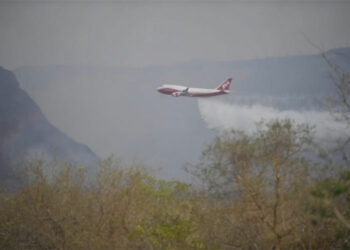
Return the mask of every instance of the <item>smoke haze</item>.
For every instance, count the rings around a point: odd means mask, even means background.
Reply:
[[[230,128],[243,129],[248,132],[253,130],[255,123],[264,120],[289,117],[297,122],[307,122],[317,126],[317,138],[333,139],[346,130],[325,112],[320,111],[316,102],[334,91],[332,82],[328,75],[329,69],[320,55],[311,55],[254,60],[221,62],[217,61],[202,61],[190,62],[169,66],[153,66],[140,69],[128,68],[66,65],[29,66],[17,68],[14,72],[21,85],[36,102],[50,122],[73,139],[89,146],[101,159],[113,154],[127,161],[138,161],[143,162],[155,168],[162,168],[161,178],[174,178],[183,180],[187,177],[183,169],[184,164],[197,162],[202,151],[218,132],[211,128],[223,129]],[[161,84],[177,84],[194,87],[214,88],[228,77],[233,77],[230,94],[210,99],[199,99],[182,97],[176,98],[159,94],[156,90]],[[350,48],[345,48],[329,52],[329,55],[339,54],[350,55]],[[333,58],[345,68],[349,68],[349,61]]]

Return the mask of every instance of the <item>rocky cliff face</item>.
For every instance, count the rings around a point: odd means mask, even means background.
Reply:
[[[24,90],[20,88],[19,83],[13,73],[1,67],[0,68],[0,180],[5,180],[14,175],[13,166],[28,158],[39,157],[43,156],[47,158],[54,157],[74,163],[82,163],[87,165],[88,169],[93,169],[97,167],[99,159],[87,146],[76,142],[70,138],[47,121],[40,109]]]

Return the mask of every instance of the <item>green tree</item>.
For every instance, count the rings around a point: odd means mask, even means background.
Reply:
[[[230,201],[231,214],[226,213],[231,229],[232,234],[225,244],[234,247],[248,247],[271,248],[278,249],[304,245],[303,232],[309,230],[309,225],[305,217],[303,209],[304,196],[306,195],[305,189],[310,183],[310,168],[313,164],[307,155],[312,153],[308,151],[311,144],[310,127],[306,125],[297,125],[289,120],[282,120],[259,124],[256,131],[249,135],[241,131],[232,130],[219,136],[207,148],[203,153],[201,162],[189,170],[193,174],[206,184],[209,191],[222,197],[222,203]]]
[[[327,177],[317,182],[310,190],[311,195],[315,198],[312,206],[311,206],[314,217],[314,223],[324,223],[329,229],[327,235],[332,238],[333,246],[334,248],[345,249],[350,249],[350,171],[342,171],[338,177]]]

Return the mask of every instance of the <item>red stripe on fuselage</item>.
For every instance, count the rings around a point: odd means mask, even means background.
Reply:
[[[171,95],[173,93],[180,92],[180,91],[175,89],[169,88],[160,88],[162,89],[158,89],[158,92],[165,94]]]

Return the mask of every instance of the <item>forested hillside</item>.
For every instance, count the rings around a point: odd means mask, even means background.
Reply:
[[[0,197],[0,248],[5,249],[191,249],[350,249],[350,225],[350,137],[348,131],[350,124],[350,75],[325,54],[322,54],[324,62],[328,67],[335,92],[323,100],[323,112],[329,112],[331,117],[346,128],[331,148],[327,142],[314,137],[317,127],[287,119],[272,119],[258,122],[250,133],[236,129],[227,129],[216,134],[211,142],[201,148],[202,153],[199,162],[186,165],[186,170],[193,180],[186,183],[175,179],[170,181],[155,177],[143,163],[128,164],[112,156],[101,162],[95,179],[87,175],[86,167],[74,168],[70,164],[47,160],[28,161],[22,166],[25,171],[21,177],[25,182],[17,192],[10,194],[4,190]]]

